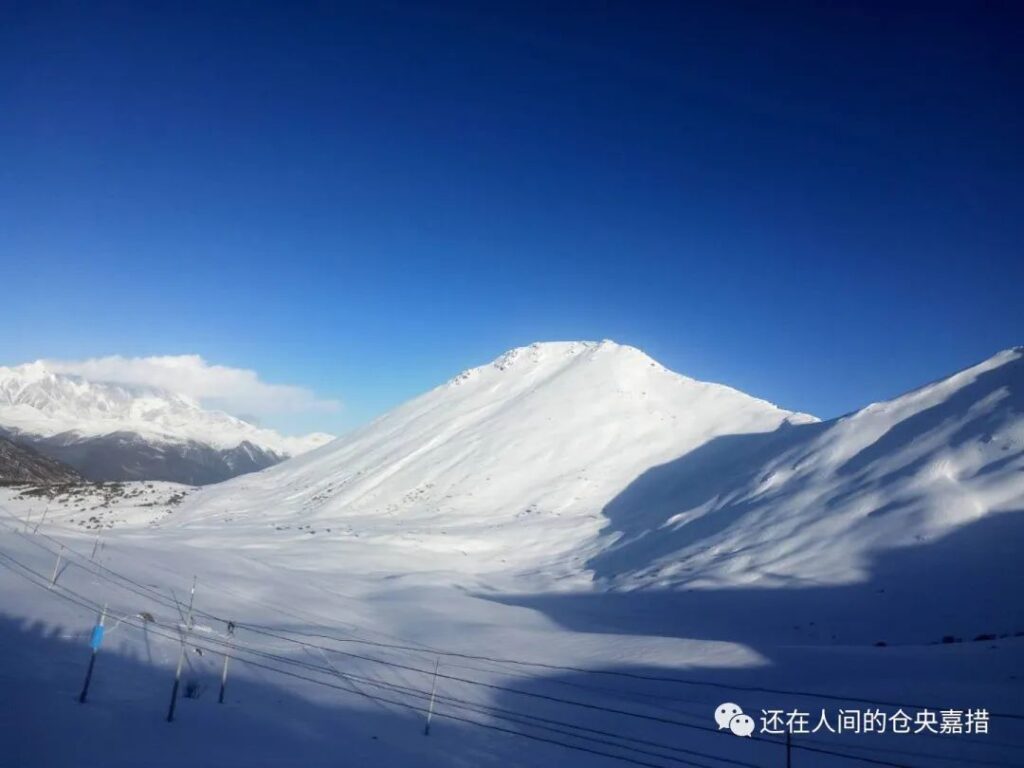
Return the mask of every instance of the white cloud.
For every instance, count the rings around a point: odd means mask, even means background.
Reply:
[[[245,413],[260,416],[272,414],[338,410],[340,403],[335,400],[318,398],[311,390],[298,386],[267,383],[261,380],[255,371],[212,364],[197,355],[156,356],[129,358],[117,355],[76,361],[45,360],[46,366],[53,371],[75,374],[89,380],[158,387],[189,396],[206,404],[235,414]]]

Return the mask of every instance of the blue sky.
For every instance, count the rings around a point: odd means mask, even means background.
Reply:
[[[1023,342],[1024,66],[1016,34],[1023,16],[1017,4],[788,4],[783,10],[756,3],[551,4],[288,4],[15,3],[0,10],[0,272],[10,332],[0,336],[0,363],[110,355],[198,354],[211,363],[256,370],[264,381],[301,386],[345,404],[341,410],[262,414],[264,422],[286,429],[342,431],[468,367],[535,340],[610,338],[640,347],[676,371],[729,384],[788,407],[829,417],[900,392]]]

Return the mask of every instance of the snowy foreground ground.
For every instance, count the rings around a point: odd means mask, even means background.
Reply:
[[[663,596],[624,598],[587,592],[518,598],[508,584],[452,585],[443,571],[416,578],[367,566],[357,544],[308,538],[285,550],[196,537],[150,524],[164,514],[136,509],[97,541],[94,532],[75,531],[56,515],[34,534],[7,517],[2,532],[4,609],[0,677],[4,688],[0,763],[6,766],[85,765],[615,765],[623,762],[547,743],[543,738],[652,765],[731,765],[718,757],[758,766],[785,765],[785,748],[766,735],[745,739],[714,730],[713,711],[722,701],[735,701],[749,713],[778,708],[837,713],[840,708],[876,709],[876,704],[743,690],[750,686],[951,708],[1019,712],[1024,639],[880,647],[813,636],[814,613],[788,633],[778,627],[762,642],[740,594],[734,611],[720,595],[708,607],[721,615],[689,619],[682,611],[700,611],[700,603]],[[989,735],[867,735],[842,737],[825,732],[796,738],[795,745],[844,752],[895,765],[1017,765],[1024,762],[1024,731],[1019,721],[992,718]],[[192,574],[197,574],[196,617],[182,680],[201,686],[198,699],[181,698],[174,723],[164,721],[179,650],[176,600],[187,603]],[[99,603],[107,603],[110,618],[87,705],[76,703],[89,657],[88,635]],[[545,668],[438,654],[429,650],[714,683],[699,685]],[[216,702],[227,626],[209,614],[237,622],[225,705]],[[793,765],[870,765],[797,748]],[[430,736],[422,734],[434,663],[439,659],[438,698]],[[46,589],[61,543],[67,546],[55,587]],[[3,505],[14,518],[26,516],[24,501],[7,498]],[[685,638],[691,623],[705,637]]]
[[[52,511],[36,533],[18,522],[34,505],[7,495],[2,533],[4,616],[0,621],[3,766],[88,765],[615,765],[623,762],[549,743],[547,739],[652,765],[734,765],[785,765],[779,737],[740,738],[714,730],[713,710],[723,701],[735,701],[746,711],[876,709],[872,702],[744,690],[749,687],[804,691],[945,708],[1019,712],[1024,637],[946,644],[847,644],[814,634],[815,612],[806,613],[803,627],[770,625],[763,639],[747,594],[710,593],[707,608],[685,596],[602,594],[585,590],[543,595],[517,595],[514,583],[467,582],[464,575],[442,571],[403,575],[399,550],[390,561],[366,555],[358,543],[297,536],[291,547],[270,547],[168,527],[164,508],[129,509],[99,537]],[[988,735],[836,735],[825,732],[795,738],[798,746],[852,754],[891,765],[1018,765],[1024,763],[1024,732],[1019,721],[992,718]],[[196,628],[188,643],[183,681],[201,685],[199,698],[181,698],[174,724],[164,721],[179,648],[177,599],[184,609],[193,573],[198,574]],[[110,619],[86,706],[76,701],[86,669],[89,633],[99,604],[108,604]],[[710,683],[701,685],[525,666],[428,650]],[[214,615],[238,623],[224,706],[216,702],[227,626]],[[870,765],[797,748],[793,765]],[[429,737],[422,734],[434,663],[440,658],[435,717]],[[54,588],[46,588],[61,544],[66,546]]]
[[[1024,592],[1019,558],[1024,537],[1020,353],[1013,350],[954,377],[835,422],[819,423],[734,392],[676,377],[633,353],[603,346],[528,350],[462,376],[354,435],[265,472],[203,490],[163,484],[130,484],[50,497],[21,488],[0,489],[0,766],[182,766],[786,766],[786,737],[761,732],[762,710],[807,713],[808,729],[867,711],[888,723],[886,733],[798,733],[792,737],[792,766],[1024,765]],[[942,720],[944,712],[987,711],[987,733],[892,733],[893,716]],[[626,412],[575,444],[571,435],[595,415],[566,410],[558,388],[580,393],[582,372],[615,385],[579,397],[602,413]],[[195,609],[174,723],[166,718],[193,576]],[[713,714],[724,701],[739,705],[759,726],[749,739],[718,728]],[[77,702],[88,663],[91,628],[106,605],[106,628],[87,703]],[[706,417],[663,432],[657,425],[682,420],[696,397]],[[217,703],[224,653],[231,653],[226,699]],[[531,439],[548,422],[569,424],[566,434]],[[436,684],[430,734],[423,731]]]

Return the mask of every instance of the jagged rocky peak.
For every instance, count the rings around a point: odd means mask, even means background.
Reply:
[[[44,455],[70,465],[90,480],[166,480],[187,483],[216,483],[242,473],[256,471],[325,444],[334,437],[321,433],[292,438],[250,423],[219,410],[207,409],[189,396],[153,387],[97,381],[51,370],[43,360],[15,367],[0,367],[0,431]]]

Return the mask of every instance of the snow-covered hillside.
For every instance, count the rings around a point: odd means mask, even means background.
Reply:
[[[41,483],[52,484],[81,482],[81,476],[68,466],[42,455],[28,447],[16,444],[0,436],[0,486],[19,483]]]
[[[511,351],[488,365],[470,370],[331,445],[258,474],[244,476],[191,498],[174,523],[210,539],[242,537],[278,547],[307,538],[304,551],[334,551],[372,571],[420,572],[453,583],[474,583],[485,573],[490,587],[519,590],[639,589],[742,591],[747,615],[766,612],[762,631],[790,637],[789,613],[773,601],[790,599],[781,590],[798,585],[818,587],[800,594],[817,617],[815,633],[863,641],[935,640],[950,633],[987,634],[1024,628],[1024,610],[992,599],[944,600],[960,579],[983,581],[998,594],[1024,591],[1024,572],[1014,567],[1024,495],[1024,350],[1010,350],[929,386],[826,423],[785,411],[726,387],[698,382],[667,370],[635,348],[606,342],[539,344]],[[846,588],[843,601],[834,601],[830,587]],[[715,621],[705,596],[703,617]]]
[[[866,578],[877,552],[931,544],[957,529],[1024,508],[1024,347],[1006,351],[964,371],[900,397],[828,422],[784,427],[772,433],[726,436],[645,472],[605,507],[607,545],[589,564],[598,576],[630,585],[689,586],[739,584],[778,587],[799,579],[818,584],[855,582]]]
[[[922,643],[948,638],[996,636],[1024,631],[1024,571],[1018,561],[1024,541],[1024,348],[1016,348],[915,391],[828,422],[788,426],[769,433],[725,436],[642,474],[604,507],[605,527],[597,553],[584,564],[604,588],[671,592],[674,610],[695,611],[687,629],[692,636],[737,637],[747,631],[731,617],[739,609],[763,640]]]
[[[0,699],[0,765],[65,766],[99,754],[103,765],[327,766],[347,762],[379,766],[746,766],[786,765],[785,740],[761,733],[742,739],[717,729],[712,715],[722,702],[735,702],[759,722],[762,708],[826,713],[871,709],[889,714],[982,708],[992,715],[988,734],[846,734],[824,731],[792,737],[793,766],[1014,765],[1024,748],[1019,672],[1024,656],[1024,569],[1024,350],[1010,350],[932,385],[833,421],[818,422],[722,386],[702,383],[666,370],[638,350],[614,343],[532,344],[464,373],[344,438],[259,473],[200,489],[132,484],[83,492],[0,489],[0,684],[20,695]],[[89,628],[105,606],[109,625],[87,705],[76,704],[88,655]],[[184,646],[183,697],[173,726],[165,721],[170,684]],[[195,627],[181,643],[193,575],[197,578]],[[232,655],[226,704],[216,702],[225,651]],[[426,712],[434,712],[430,737],[423,735]]]
[[[210,482],[269,466],[287,457],[297,455],[329,442],[333,437],[321,433],[289,438],[269,429],[260,428],[220,411],[203,409],[193,398],[156,388],[86,380],[79,376],[51,371],[43,361],[15,367],[0,367],[0,431],[44,454],[68,463],[91,479],[166,479],[184,482]]]
[[[403,549],[426,569],[436,568],[443,554],[447,568],[473,572],[556,565],[564,572],[578,569],[582,550],[603,526],[602,507],[642,472],[723,435],[771,431],[782,425],[813,422],[813,417],[796,414],[723,386],[696,381],[669,371],[639,350],[608,341],[547,343],[511,350],[489,364],[468,371],[326,447],[256,475],[245,476],[195,498],[179,518],[191,525],[217,525],[228,514],[235,524],[278,533],[282,542],[297,531],[316,531],[323,536],[358,536],[363,547],[378,544]]]

